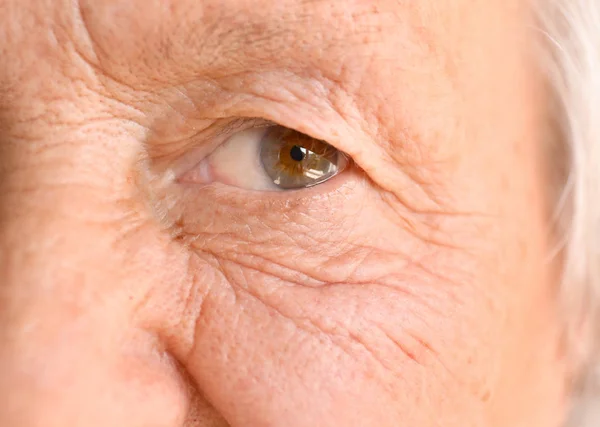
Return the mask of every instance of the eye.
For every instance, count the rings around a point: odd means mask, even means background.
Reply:
[[[310,187],[326,181],[339,173],[346,167],[347,161],[346,156],[337,149],[326,143],[293,130],[281,127],[274,127],[265,134],[261,142],[260,153],[260,159],[264,170],[276,186],[282,189],[293,189]]]
[[[268,126],[238,132],[206,158],[198,166],[183,177],[183,181],[202,183],[220,182],[242,188],[265,191],[298,189],[310,187],[325,182],[343,171],[349,163],[346,155],[327,143],[296,131],[280,126]]]

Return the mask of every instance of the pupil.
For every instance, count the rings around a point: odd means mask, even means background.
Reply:
[[[299,162],[305,159],[305,151],[302,147],[295,145],[291,148],[290,153],[290,157],[295,161]]]

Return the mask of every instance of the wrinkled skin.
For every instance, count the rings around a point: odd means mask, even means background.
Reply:
[[[363,427],[432,426],[558,426],[565,413],[567,364],[563,354],[553,266],[546,261],[551,245],[545,142],[545,95],[531,53],[533,23],[527,3],[514,0],[333,1],[329,0],[80,0],[0,0],[0,425],[16,427],[174,426],[359,426]],[[266,119],[329,142],[352,157],[354,166],[325,184],[293,192],[258,192],[218,182],[204,186],[178,179],[236,130],[231,124],[243,116]]]

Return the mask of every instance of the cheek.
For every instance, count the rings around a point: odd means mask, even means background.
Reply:
[[[173,352],[184,361],[197,384],[225,417],[243,424],[262,424],[293,416],[301,426],[311,422],[326,425],[351,424],[357,413],[375,425],[388,425],[390,419],[402,419],[413,425],[433,425],[440,419],[449,420],[447,425],[463,425],[466,418],[474,425],[489,425],[496,407],[504,409],[503,400],[518,388],[518,379],[532,374],[526,360],[548,336],[538,338],[549,313],[535,309],[544,295],[540,283],[542,270],[520,269],[521,262],[500,260],[498,253],[513,253],[512,239],[492,239],[496,225],[488,220],[424,218],[385,203],[366,186],[356,185],[328,196],[302,201],[265,204],[264,200],[238,202],[236,193],[220,187],[203,192],[196,200],[184,191],[179,211],[171,213],[181,221],[180,240],[190,249],[187,310],[180,315],[186,322],[186,334],[171,334]],[[466,239],[454,245],[447,236],[462,236]],[[469,237],[487,235],[489,240]],[[527,257],[538,257],[529,249]]]

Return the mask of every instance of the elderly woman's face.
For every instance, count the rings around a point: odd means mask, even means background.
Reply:
[[[2,0],[0,11],[0,426],[197,426],[363,426],[557,426],[564,410],[565,371],[551,265],[546,261],[550,248],[545,140],[544,90],[535,71],[531,16],[526,2],[511,0],[333,1],[321,0],[91,0],[80,1]]]

